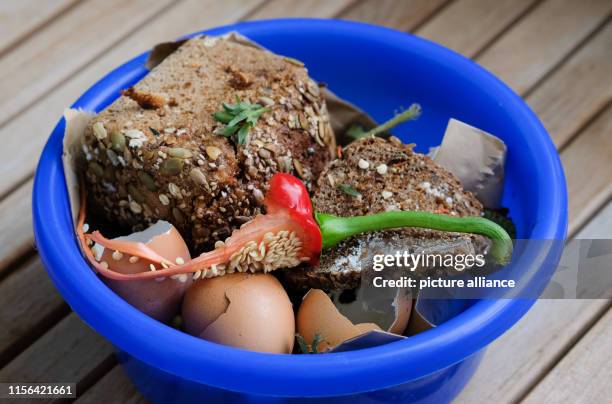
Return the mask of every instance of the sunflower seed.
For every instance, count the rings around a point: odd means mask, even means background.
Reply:
[[[138,214],[142,213],[142,207],[135,201],[131,201],[129,205],[130,209],[133,213]]]
[[[308,92],[317,97],[320,95],[320,91],[319,87],[314,81],[310,80],[308,80],[307,83],[307,88]]]
[[[254,188],[252,192],[253,192],[253,196],[255,197],[256,201],[260,203],[263,202],[264,198],[263,192],[257,188]]]
[[[297,173],[300,178],[304,179],[304,173],[305,175],[304,169],[300,161],[296,159],[293,159],[293,165]]]
[[[214,161],[222,154],[222,150],[219,148],[215,146],[207,146],[205,149],[206,152],[209,158]]]
[[[134,200],[135,200],[140,203],[144,202],[145,198],[143,194],[133,185],[129,183],[128,188],[128,192]]]
[[[263,159],[268,159],[272,156],[271,155],[270,151],[264,148],[260,148],[258,151],[258,155]]]
[[[126,141],[125,136],[121,133],[117,131],[113,131],[110,135],[111,147],[114,151],[118,152],[122,152],[126,145]]]
[[[147,173],[143,171],[138,171],[138,176],[143,185],[150,191],[154,192],[158,188],[153,178]]]
[[[307,130],[309,126],[308,120],[306,118],[302,112],[300,111],[297,116],[298,116],[298,120],[301,128],[305,130]]]
[[[169,197],[164,194],[158,194],[160,195],[158,197],[163,206],[168,206],[170,203]]]
[[[183,159],[187,159],[193,157],[193,153],[189,150],[184,148],[171,148],[167,150],[167,154],[173,157],[175,157]]]
[[[181,211],[177,208],[176,207],[172,209],[172,213],[174,218],[177,222],[182,223],[184,222],[184,216]]]
[[[102,122],[97,122],[93,124],[92,128],[94,135],[98,140],[102,140],[106,138],[107,136],[107,132]]]
[[[169,183],[168,185],[168,189],[171,195],[178,199],[182,199],[181,189],[175,184],[173,183]]]
[[[265,106],[270,106],[274,105],[274,100],[271,98],[266,96],[262,96],[258,98],[259,103],[260,103]]]
[[[90,170],[91,171],[98,177],[102,178],[104,175],[104,170],[101,165],[94,161],[91,161],[88,166]]]
[[[208,189],[208,184],[205,176],[200,169],[196,168],[195,168],[190,171],[190,177],[196,184],[207,187]]]
[[[160,169],[163,174],[168,175],[176,175],[181,172],[184,165],[184,160],[179,158],[173,157],[164,161]]]

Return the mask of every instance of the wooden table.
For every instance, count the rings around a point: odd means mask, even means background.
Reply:
[[[44,142],[64,109],[107,71],[156,43],[171,39],[184,33],[247,19],[306,16],[359,20],[407,31],[443,44],[471,58],[501,78],[524,97],[545,124],[559,150],[566,171],[570,200],[570,236],[609,238],[612,234],[612,103],[612,2],[608,0],[397,0],[302,0],[298,1],[276,0],[155,0],[107,0],[103,1],[49,0],[8,0],[0,2],[0,133],[0,322],[0,381],[77,381],[79,402],[143,402],[117,364],[110,345],[81,322],[58,295],[44,271],[33,245],[30,198],[33,171]],[[513,328],[492,345],[476,375],[457,402],[605,402],[612,398],[612,313],[609,300],[542,300]]]

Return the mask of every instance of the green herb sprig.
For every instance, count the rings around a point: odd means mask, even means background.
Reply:
[[[215,120],[226,125],[218,134],[233,139],[236,144],[242,145],[246,144],[249,132],[263,113],[267,112],[270,110],[258,104],[253,104],[246,102],[242,102],[237,95],[235,104],[223,103],[223,110],[216,112],[212,115]]]
[[[325,340],[320,333],[315,333],[313,340],[311,345],[309,346],[305,340],[304,337],[299,334],[296,334],[296,339],[299,346],[303,354],[315,354],[319,353],[318,350],[319,344]]]
[[[417,119],[421,114],[422,110],[420,105],[414,102],[408,109],[394,116],[394,117],[380,125],[366,131],[361,126],[355,125],[350,127],[347,132],[348,136],[354,139],[358,139],[369,136],[375,136],[388,131],[398,125],[404,122]]]

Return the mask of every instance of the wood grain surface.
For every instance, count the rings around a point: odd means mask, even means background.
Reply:
[[[115,67],[158,42],[169,40],[185,33],[246,19],[293,17],[339,18],[367,22],[411,32],[439,43],[477,61],[523,95],[549,131],[560,152],[567,177],[571,236],[610,238],[612,218],[612,104],[612,21],[612,3],[608,0],[501,0],[493,2],[484,0],[330,0],[224,0],[87,1],[65,0],[38,1],[0,1],[0,86],[8,96],[0,100],[0,235],[0,381],[48,381],[69,380],[78,382],[79,402],[144,402],[113,358],[111,346],[72,314],[53,287],[33,249],[30,209],[31,179],[41,149],[63,110],[94,82]],[[610,336],[612,326],[608,300],[540,300],[519,323],[491,345],[479,371],[456,401],[468,403],[488,401],[515,402],[524,398],[529,402],[602,402],[610,397]]]

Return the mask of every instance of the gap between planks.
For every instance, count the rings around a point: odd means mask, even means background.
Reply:
[[[35,33],[0,59],[0,70],[3,74],[0,78],[0,87],[12,96],[0,99],[0,127],[31,105],[38,99],[51,91],[77,71],[93,61],[101,54],[115,45],[124,37],[173,5],[172,0],[161,0],[154,2],[143,0],[136,0],[128,2],[121,0],[108,0],[106,1],[81,2],[57,18],[54,23]]]
[[[545,402],[550,403],[600,403],[609,402],[612,392],[612,385],[610,381],[612,377],[612,344],[610,344],[610,336],[612,332],[612,311],[608,305],[608,310],[585,336],[572,348],[546,377],[532,390],[528,394],[522,402],[532,404]]]
[[[77,4],[78,0],[49,0],[42,2],[38,0],[21,0],[19,1],[5,1],[0,4],[0,57],[18,45],[32,35],[37,31],[54,22],[59,15],[66,12]]]

